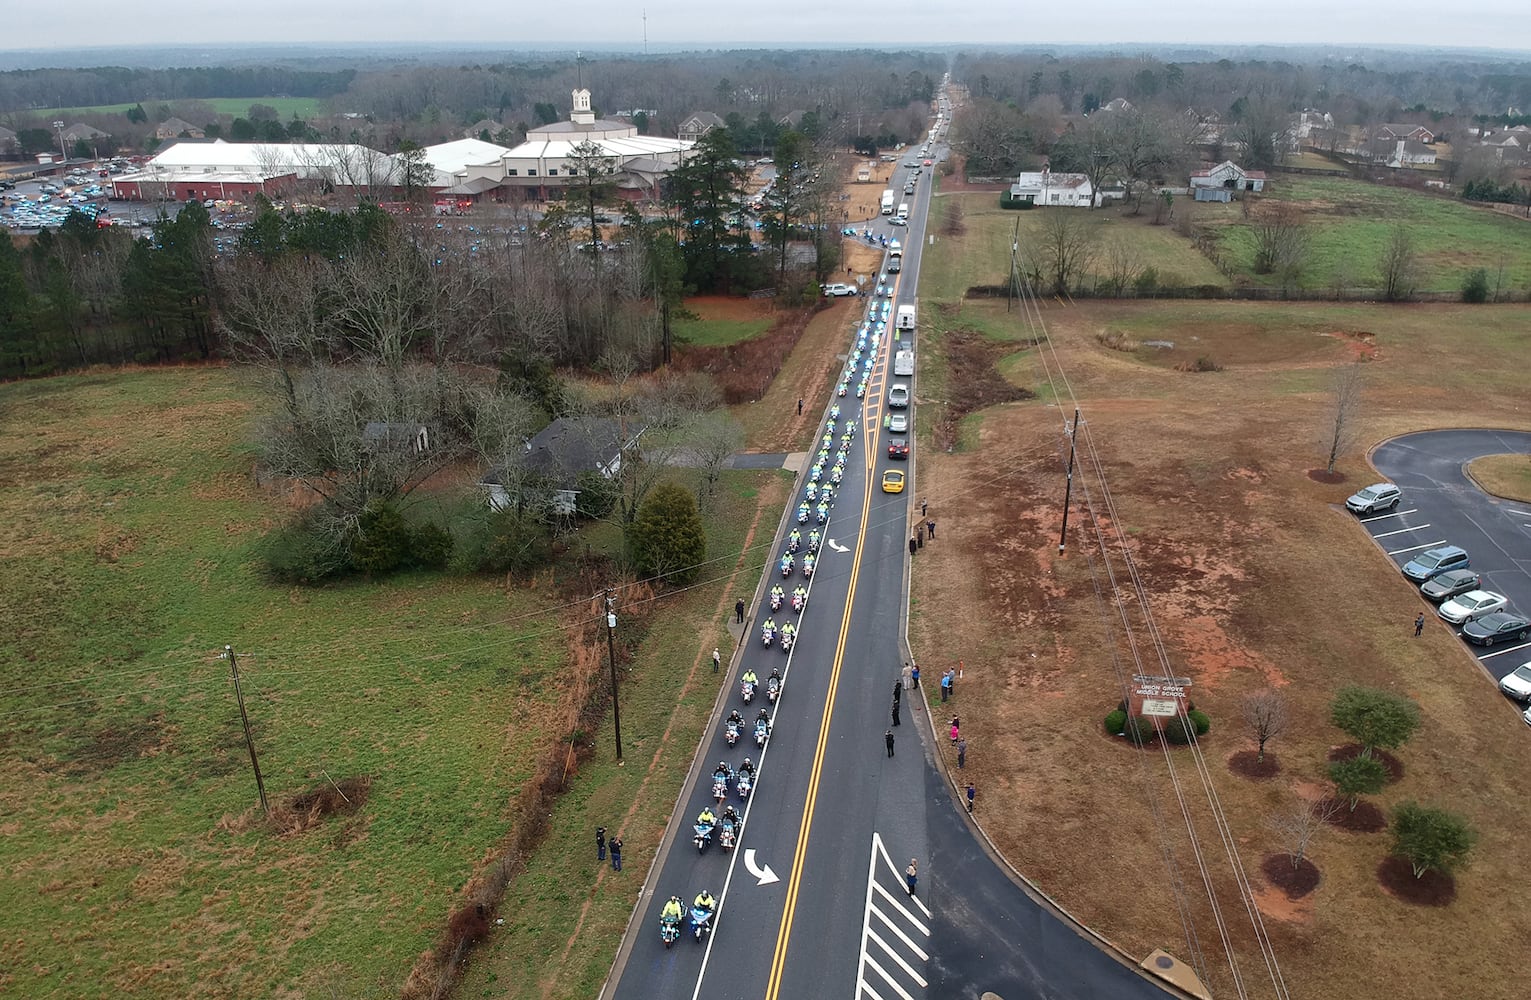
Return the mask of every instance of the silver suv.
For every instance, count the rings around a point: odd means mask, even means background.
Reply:
[[[1382,510],[1395,510],[1401,501],[1401,492],[1396,485],[1384,482],[1369,486],[1357,492],[1346,500],[1346,507],[1358,515],[1373,514]]]

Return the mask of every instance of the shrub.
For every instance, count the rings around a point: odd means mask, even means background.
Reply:
[[[1489,285],[1486,269],[1478,268],[1469,272],[1464,279],[1461,288],[1461,298],[1464,303],[1483,303],[1488,299]]]
[[[260,547],[260,557],[269,578],[278,583],[313,585],[345,574],[351,570],[349,549],[315,527],[311,521],[304,519],[281,528],[268,535]]]
[[[674,483],[663,483],[653,489],[627,533],[629,553],[634,564],[643,575],[685,584],[695,578],[706,553],[705,531],[693,493]]]
[[[1393,821],[1393,853],[1408,859],[1417,879],[1433,869],[1448,874],[1465,863],[1476,839],[1476,834],[1462,818],[1443,810],[1422,806],[1413,802],[1405,802],[1395,810]]]
[[[1128,720],[1124,728],[1124,734],[1137,745],[1141,746],[1151,742],[1156,736],[1158,731],[1153,718],[1146,716],[1135,716]]]
[[[1158,285],[1159,279],[1157,269],[1151,266],[1143,269],[1136,277],[1132,283],[1138,296],[1147,296],[1152,295]]]
[[[1106,731],[1112,735],[1122,735],[1126,724],[1127,716],[1125,710],[1117,709],[1110,712],[1105,718],[1104,723]]]
[[[1329,767],[1329,775],[1339,794],[1349,800],[1351,810],[1355,811],[1361,795],[1379,793],[1386,783],[1387,773],[1385,766],[1374,757],[1364,755],[1333,762]]]
[[[1195,733],[1198,738],[1207,735],[1210,730],[1210,717],[1205,713],[1192,707],[1188,712],[1189,718],[1194,728]]]
[[[547,563],[551,556],[551,544],[548,525],[527,511],[506,508],[489,514],[480,528],[458,554],[458,565],[464,568],[487,573],[522,572]]]
[[[595,472],[585,471],[577,477],[576,487],[579,491],[576,501],[576,513],[581,517],[594,520],[602,519],[609,515],[618,500],[618,487],[615,482]]]
[[[415,567],[438,570],[446,568],[453,551],[454,541],[452,536],[448,531],[436,524],[427,522],[416,527],[410,534],[409,547],[410,561]]]
[[[359,570],[372,576],[390,573],[406,563],[410,553],[411,532],[399,511],[391,503],[374,501],[365,508],[358,519],[357,528],[350,545],[352,563]]]
[[[1172,745],[1181,746],[1189,744],[1192,740],[1193,726],[1187,723],[1185,718],[1178,715],[1165,720],[1162,729],[1162,733],[1165,740]]]
[[[1376,748],[1394,750],[1406,743],[1420,724],[1419,707],[1408,698],[1383,690],[1348,685],[1339,691],[1331,704],[1331,721],[1365,749],[1367,753]]]

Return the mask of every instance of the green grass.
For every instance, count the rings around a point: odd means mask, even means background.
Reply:
[[[529,860],[526,873],[512,884],[502,910],[507,924],[473,960],[457,996],[531,1000],[547,996],[580,1000],[597,995],[626,927],[636,894],[653,858],[720,686],[732,680],[725,672],[733,643],[723,623],[731,615],[732,595],[751,593],[766,558],[777,512],[792,482],[792,474],[775,469],[767,472],[726,471],[716,503],[704,509],[710,558],[720,558],[706,576],[719,579],[732,571],[756,509],[765,504],[754,543],[737,578],[715,580],[661,605],[621,691],[622,728],[626,766],[616,764],[610,723],[591,735],[597,751],[555,809],[548,840]],[[639,808],[624,829],[624,871],[620,875],[596,863],[592,834],[598,825],[615,832],[636,800]],[[714,645],[724,650],[725,674],[715,678],[704,662],[697,674],[700,683],[684,688],[685,678],[700,655],[704,660]],[[578,936],[565,960],[563,953],[581,918]],[[661,745],[666,727],[674,724],[668,742]]]
[[[1048,212],[1071,211],[1094,228],[1097,248],[1101,250],[1114,242],[1126,243],[1139,267],[1154,266],[1163,285],[1227,285],[1227,280],[1186,239],[1177,235],[1170,226],[1152,226],[1147,216],[1125,217],[1119,209],[1049,209],[1014,211],[999,208],[997,195],[990,193],[947,194],[933,200],[931,232],[936,234],[936,244],[922,256],[920,290],[922,297],[948,302],[960,298],[968,287],[976,285],[1005,285],[1010,271],[1012,241],[1019,240],[1021,267],[1036,253],[1040,230]],[[952,212],[960,211],[965,232],[956,237],[943,235]],[[942,245],[960,241],[960,252]],[[1091,272],[1105,270],[1101,260]]]
[[[512,820],[505,809],[527,777],[541,735],[538,722],[557,700],[563,637],[549,628],[551,599],[532,588],[501,589],[491,581],[423,575],[313,590],[270,587],[257,574],[252,551],[264,529],[283,516],[283,501],[253,488],[246,442],[252,399],[230,374],[216,368],[64,377],[0,388],[5,425],[27,429],[0,442],[0,607],[8,624],[0,638],[0,864],[9,873],[0,900],[0,933],[27,962],[25,994],[37,998],[138,992],[267,996],[315,992],[325,976],[394,993],[417,955],[429,947],[460,886]],[[255,795],[221,646],[236,646],[268,791],[278,801],[333,777],[372,776],[371,800],[359,814],[281,838],[248,822]]]
[[[771,328],[773,321],[769,316],[751,319],[733,320],[707,319],[681,319],[672,324],[677,341],[699,347],[724,347],[742,342],[763,334]]]
[[[251,104],[262,104],[275,108],[283,121],[295,117],[307,119],[324,114],[326,101],[320,98],[265,97],[261,98],[194,98],[184,101],[141,101],[151,118],[158,118],[157,110],[162,106],[174,108],[183,103],[195,102],[211,105],[217,113],[241,117],[247,116]],[[54,109],[29,109],[25,112],[42,116],[59,115],[124,114],[141,102],[126,103]],[[204,126],[207,122],[193,121],[195,125]]]
[[[1352,287],[1375,287],[1379,282],[1379,260],[1395,226],[1401,223],[1411,231],[1420,266],[1420,291],[1457,291],[1468,271],[1480,267],[1487,269],[1492,279],[1503,265],[1507,287],[1523,292],[1531,282],[1531,223],[1447,197],[1341,178],[1281,176],[1272,185],[1270,198],[1297,203],[1306,213],[1312,231],[1311,258],[1301,283],[1309,289],[1327,289],[1337,284]],[[1196,205],[1197,217],[1218,228],[1222,235],[1222,248],[1241,269],[1240,278],[1259,284],[1274,284],[1274,278],[1253,274],[1254,235],[1239,205]]]

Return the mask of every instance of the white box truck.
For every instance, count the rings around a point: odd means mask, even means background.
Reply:
[[[892,215],[894,208],[894,192],[891,188],[883,190],[881,198],[881,215]]]
[[[901,330],[916,330],[916,307],[912,305],[903,305],[898,307],[896,319],[896,329]]]

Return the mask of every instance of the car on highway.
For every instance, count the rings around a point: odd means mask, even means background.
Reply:
[[[905,475],[902,471],[894,470],[888,470],[883,473],[881,481],[881,490],[886,493],[902,493],[905,486]]]
[[[858,290],[855,286],[844,283],[831,283],[824,286],[822,294],[826,297],[834,297],[853,296],[857,295]]]
[[[1531,636],[1531,621],[1521,615],[1504,611],[1497,611],[1467,623],[1463,628],[1461,633],[1462,637],[1473,644],[1489,646],[1504,640],[1524,641]]]
[[[924,159],[922,165],[928,167],[933,165],[933,161],[928,158]]]
[[[1404,575],[1417,583],[1422,583],[1445,572],[1456,569],[1465,569],[1470,567],[1468,553],[1460,547],[1447,545],[1428,550],[1406,563],[1402,569]]]
[[[1514,669],[1499,682],[1499,687],[1502,693],[1514,699],[1524,702],[1531,701],[1531,662],[1527,662]]]
[[[1383,510],[1396,510],[1401,500],[1401,492],[1398,487],[1390,483],[1379,483],[1367,487],[1350,496],[1345,502],[1347,508],[1358,515],[1373,514]]]
[[[908,430],[908,418],[907,414],[901,413],[891,413],[888,419],[888,429],[891,433],[898,434],[905,434]]]
[[[1479,589],[1481,584],[1481,578],[1475,571],[1463,569],[1449,571],[1432,578],[1420,586],[1421,595],[1434,603],[1438,603],[1466,592]]]
[[[1472,620],[1502,609],[1507,606],[1508,600],[1504,595],[1489,591],[1473,590],[1457,596],[1443,603],[1437,610],[1438,616],[1449,623],[1460,625]]]
[[[910,449],[907,439],[903,438],[892,438],[889,443],[888,448],[888,457],[891,459],[907,459],[910,453]]]
[[[914,159],[908,159],[903,162],[903,166],[906,168],[914,168],[919,166],[919,162]]]
[[[888,407],[893,408],[907,408],[909,404],[909,387],[902,383],[895,383],[888,391]]]
[[[902,216],[894,216],[887,221],[890,226],[903,227],[908,225],[908,219]]]

